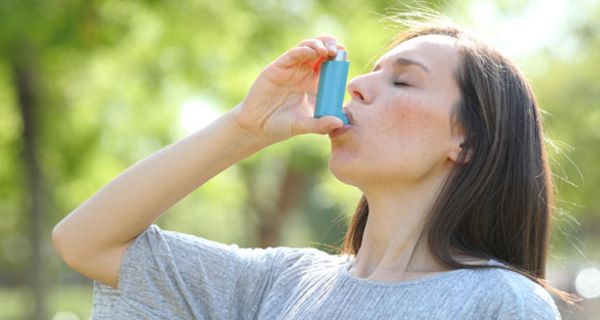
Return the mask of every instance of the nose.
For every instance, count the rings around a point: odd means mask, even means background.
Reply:
[[[351,99],[359,102],[363,104],[371,104],[371,97],[368,93],[367,87],[367,83],[364,75],[362,76],[356,77],[352,79],[348,82],[347,89],[351,96]]]

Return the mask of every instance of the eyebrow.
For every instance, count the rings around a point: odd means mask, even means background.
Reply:
[[[395,67],[405,66],[410,65],[414,65],[419,67],[425,71],[425,72],[429,73],[429,69],[424,65],[421,63],[417,61],[405,58],[399,57],[394,60],[393,65]],[[380,65],[378,63],[373,69],[373,71],[377,69]]]

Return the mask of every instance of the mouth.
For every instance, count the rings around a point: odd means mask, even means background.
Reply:
[[[348,120],[349,125],[344,125],[343,127],[335,129],[329,134],[330,138],[335,138],[344,134],[345,133],[354,126],[356,125],[356,123],[355,118],[350,110],[346,107],[344,107],[342,111]]]
[[[347,107],[345,108],[344,108],[343,112],[346,116],[350,125],[355,125],[355,119],[353,115],[350,110],[349,111]]]

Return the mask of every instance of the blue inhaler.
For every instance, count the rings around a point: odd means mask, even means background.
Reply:
[[[319,118],[328,115],[332,115],[341,119],[345,125],[349,125],[349,120],[343,112],[342,107],[344,97],[346,89],[346,84],[349,65],[347,58],[347,52],[339,49],[334,59],[328,60],[322,63],[320,73],[314,118]]]

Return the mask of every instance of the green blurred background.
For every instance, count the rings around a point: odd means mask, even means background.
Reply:
[[[91,306],[91,282],[66,267],[51,249],[50,230],[58,221],[129,166],[174,141],[198,129],[239,103],[262,68],[300,40],[320,34],[332,34],[348,47],[351,59],[350,78],[365,72],[395,31],[394,25],[381,19],[398,8],[398,1],[309,0],[131,1],[63,1],[1,0],[0,13],[0,319],[90,319]],[[564,319],[591,319],[600,314],[600,196],[600,12],[600,2],[556,0],[504,1],[449,0],[445,1],[419,1],[416,6],[437,10],[477,33],[513,58],[531,81],[543,111],[558,196],[555,226],[547,278],[556,287],[585,296],[583,311],[571,310],[558,301]],[[336,180],[327,169],[329,141],[326,136],[309,135],[298,137],[268,148],[230,168],[184,199],[158,221],[162,227],[242,246],[313,246],[330,251],[339,245],[360,193]]]

